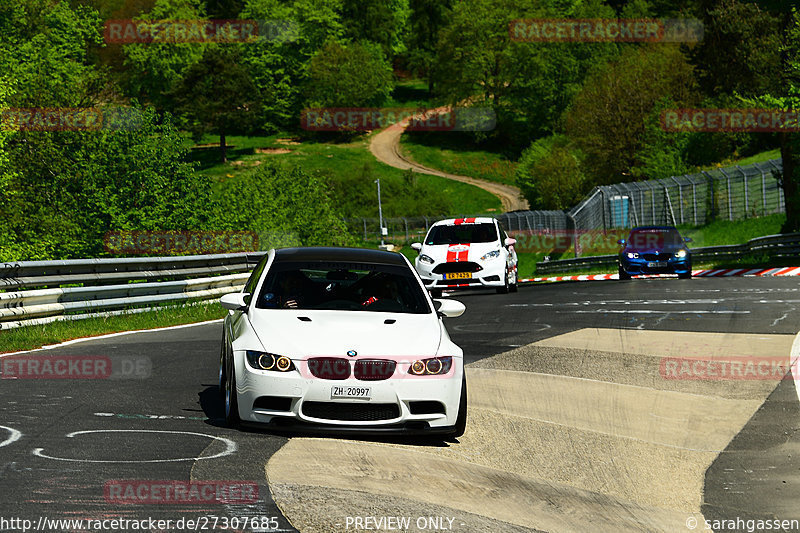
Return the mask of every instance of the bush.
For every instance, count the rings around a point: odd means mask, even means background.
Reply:
[[[569,209],[580,201],[586,191],[587,184],[581,165],[579,154],[564,136],[552,136],[535,141],[523,154],[519,162],[516,175],[517,182],[532,209],[551,209],[556,210]]]

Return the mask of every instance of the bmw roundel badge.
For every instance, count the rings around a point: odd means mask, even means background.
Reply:
[[[348,349],[347,354],[349,357],[353,357],[357,356],[357,352],[354,350],[349,350]]]

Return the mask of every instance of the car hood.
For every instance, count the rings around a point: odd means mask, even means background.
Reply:
[[[436,355],[442,338],[442,324],[435,313],[425,315],[358,311],[252,309],[248,316],[249,320],[266,351],[304,360],[308,357],[331,356],[344,356],[352,349],[360,356],[413,356]],[[394,323],[384,323],[393,319]]]
[[[481,256],[491,251],[500,249],[499,243],[495,242],[487,243],[472,243],[441,245],[424,245],[420,252],[429,256],[437,262],[468,261],[480,261]]]

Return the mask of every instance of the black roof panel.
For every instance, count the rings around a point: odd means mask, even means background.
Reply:
[[[406,266],[406,262],[401,254],[393,252],[360,248],[332,247],[298,247],[294,248],[276,249],[275,261],[335,261],[368,263]]]

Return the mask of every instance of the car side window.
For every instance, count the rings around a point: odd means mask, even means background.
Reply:
[[[245,298],[245,302],[249,305],[258,283],[268,260],[268,254],[265,254],[253,270],[244,287],[244,293],[249,294]]]

